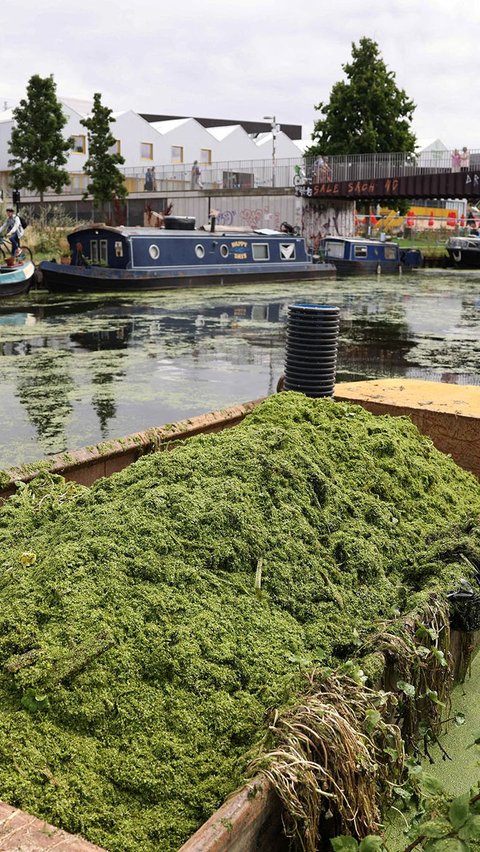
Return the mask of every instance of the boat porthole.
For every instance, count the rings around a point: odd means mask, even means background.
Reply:
[[[153,244],[149,246],[149,253],[150,257],[154,260],[157,260],[160,256],[160,249],[158,245]]]
[[[222,244],[220,247],[220,252],[222,256],[222,257],[226,258],[228,256],[229,252],[228,246],[226,244]]]
[[[205,248],[202,244],[197,244],[195,247],[195,252],[196,256],[200,259],[204,257],[205,255]]]

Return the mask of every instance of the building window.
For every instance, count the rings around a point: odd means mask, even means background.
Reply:
[[[86,137],[83,135],[72,136],[72,151],[76,153],[80,153],[84,154],[86,151]]]
[[[184,157],[183,146],[171,146],[171,163],[184,163]]]
[[[210,165],[212,161],[212,153],[211,149],[201,149],[200,152],[200,162],[203,164]]]
[[[121,145],[120,140],[115,140],[115,143],[108,149],[108,153],[111,154],[116,154],[120,155],[121,153]]]
[[[141,155],[142,159],[153,160],[153,143],[141,143]]]

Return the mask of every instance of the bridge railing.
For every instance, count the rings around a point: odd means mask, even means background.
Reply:
[[[331,156],[324,158],[323,165],[320,158],[305,158],[299,153],[298,158],[223,161],[200,165],[201,170],[200,185],[193,188],[209,190],[249,190],[267,188],[285,189],[293,186],[298,172],[298,183],[310,181],[315,183],[372,180],[378,178],[412,176],[452,171],[452,152],[443,150],[431,150],[412,155],[401,153],[385,153]],[[156,164],[152,167],[121,168],[129,193],[149,194],[156,193],[164,197],[176,191],[183,191],[192,189],[191,175],[192,164]],[[63,189],[62,196],[82,195],[86,190],[89,178],[82,172],[70,173],[70,184]],[[469,160],[469,170],[480,170],[480,150],[471,150]],[[22,198],[32,195],[20,187]],[[54,195],[53,191],[45,195]]]
[[[448,150],[428,150],[416,154],[396,153],[386,153],[347,155],[338,155],[321,158],[310,158],[305,160],[305,172],[307,177],[316,183],[366,180],[379,178],[413,176],[446,172],[459,171],[462,167],[452,163],[452,152]],[[467,171],[480,170],[480,150],[469,151]]]

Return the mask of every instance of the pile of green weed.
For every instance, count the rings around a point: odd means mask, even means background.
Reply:
[[[304,670],[315,663],[334,665],[350,656],[377,620],[407,609],[432,590],[448,590],[480,559],[479,482],[440,453],[405,418],[377,418],[357,407],[285,392],[268,399],[236,428],[213,436],[199,436],[169,452],[153,454],[87,490],[45,473],[19,491],[0,512],[0,798],[112,850],[175,850],[240,782],[250,751],[262,736],[267,709],[293,703],[303,686]],[[458,549],[440,543],[462,535],[469,563]]]

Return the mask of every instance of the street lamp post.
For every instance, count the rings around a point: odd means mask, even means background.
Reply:
[[[275,160],[276,154],[275,148],[276,142],[276,135],[280,129],[280,125],[277,124],[275,116],[264,116],[264,120],[268,120],[271,122],[272,142],[272,187],[275,187],[275,172],[276,164]]]

